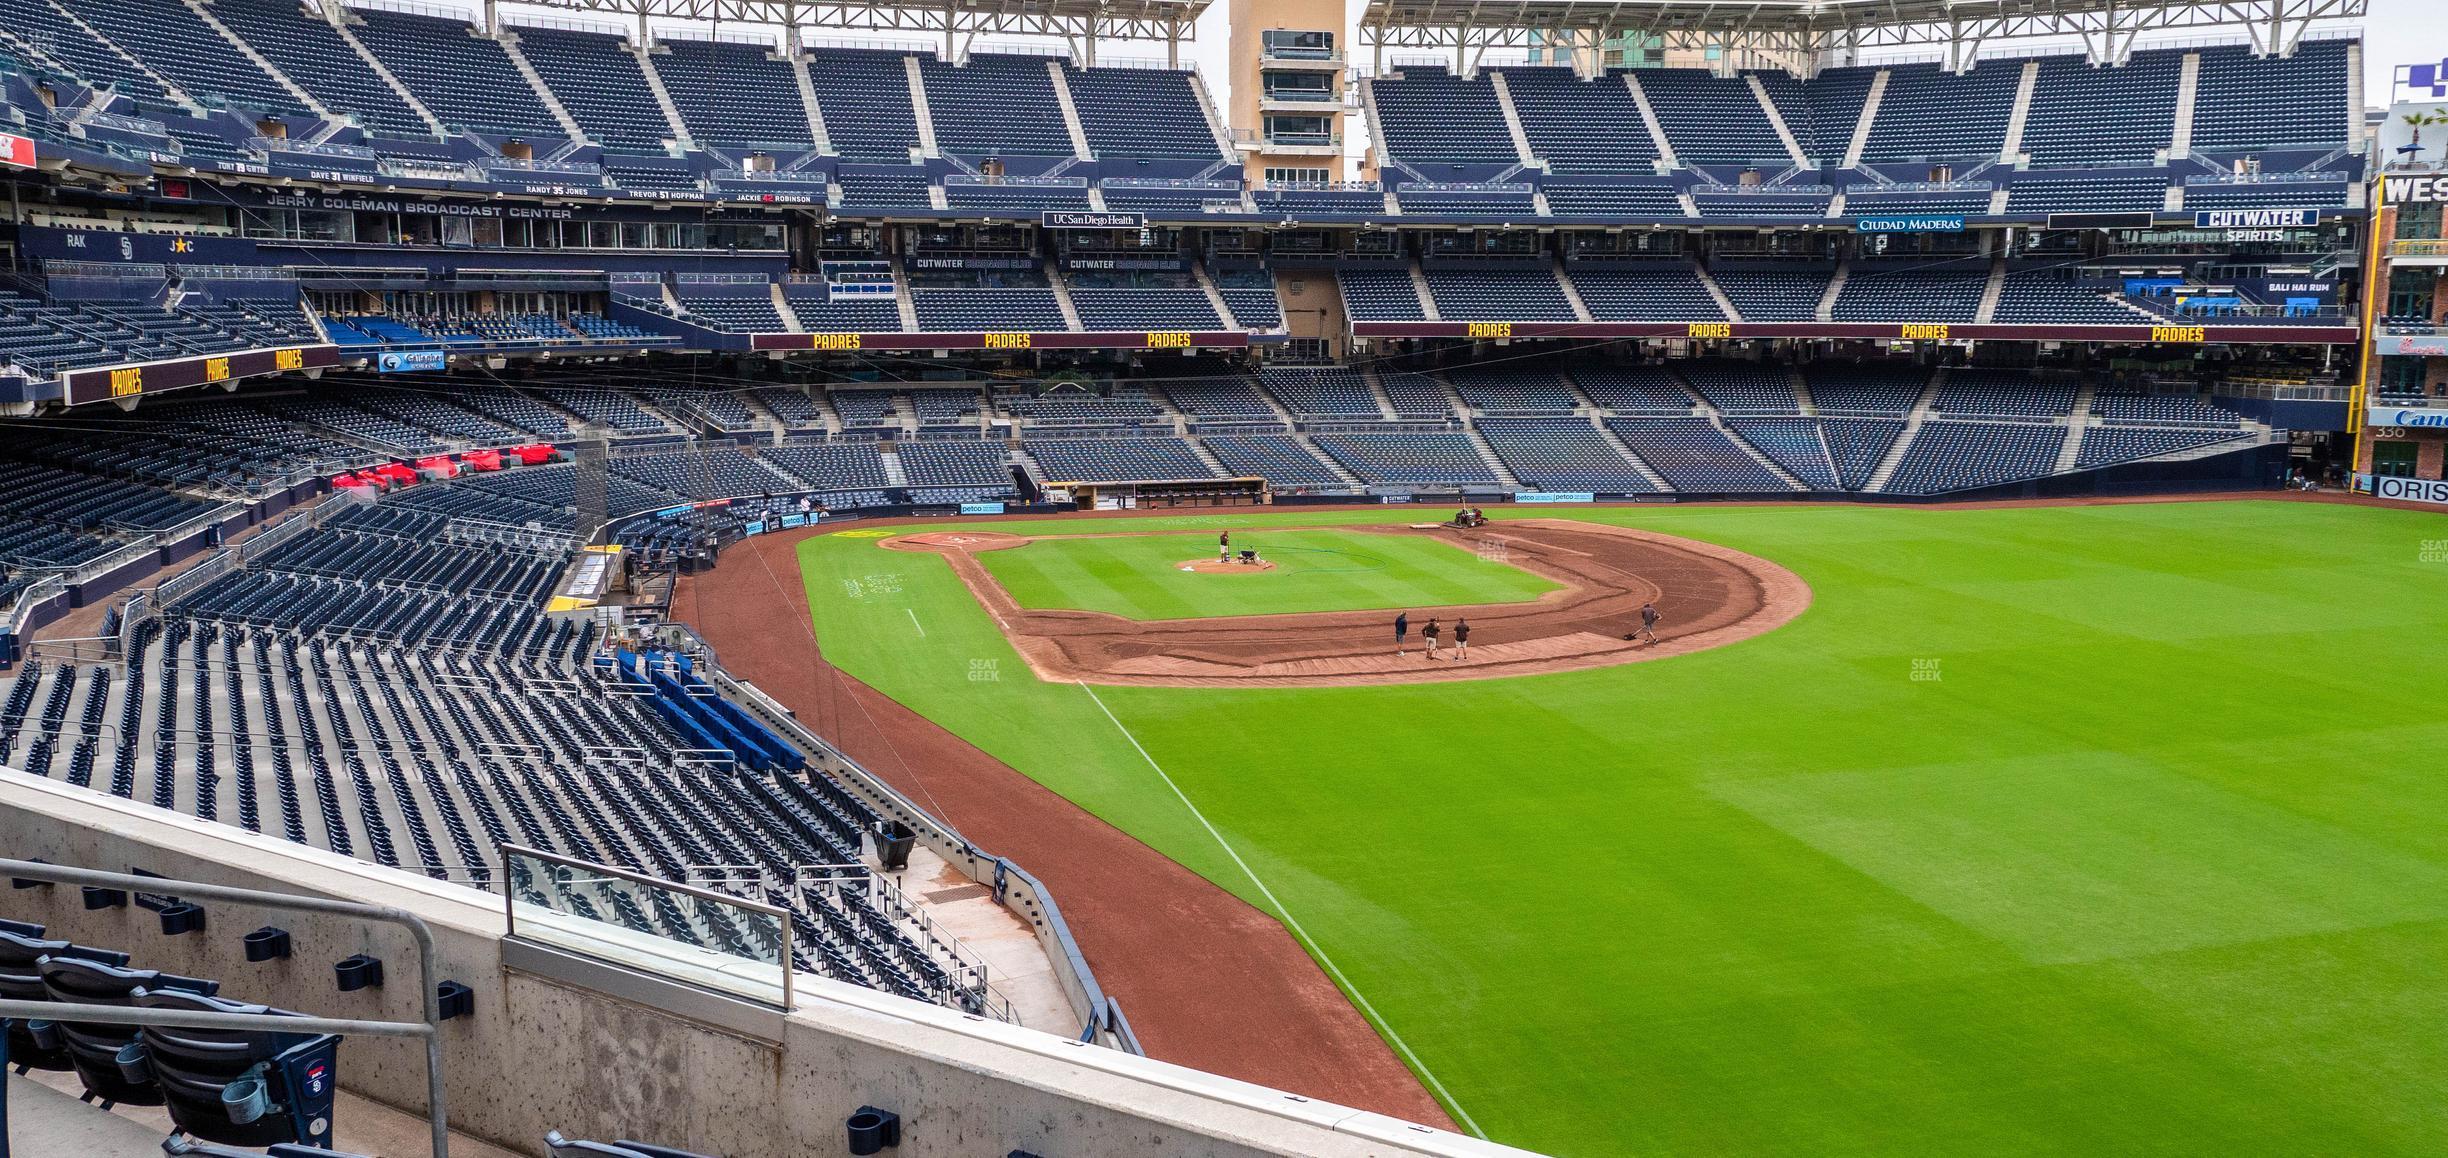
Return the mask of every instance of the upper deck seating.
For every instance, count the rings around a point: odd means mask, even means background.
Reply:
[[[1584,81],[1567,68],[1505,68],[1507,88],[1534,155],[1548,163],[1550,174],[1651,174],[1660,155],[1622,73],[1612,72]],[[1551,196],[1551,209],[1560,214],[1568,211]],[[1679,207],[1658,215],[1679,215]]]
[[[1055,93],[1047,57],[975,53],[962,65],[921,57],[920,66],[938,148],[966,156],[1018,155],[1069,156],[1076,152]]]
[[[446,127],[521,138],[538,144],[540,154],[568,138],[535,90],[508,57],[500,42],[482,35],[464,20],[381,10],[351,10],[363,22],[351,31]]]
[[[615,35],[560,29],[521,27],[516,30],[520,51],[589,139],[609,149],[654,152],[675,135],[647,82],[637,58],[626,39]]]

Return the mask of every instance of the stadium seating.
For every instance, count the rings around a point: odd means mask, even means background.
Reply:
[[[661,41],[659,52],[650,58],[693,140],[704,145],[744,151],[764,151],[777,156],[811,149],[811,130],[791,64],[773,58],[770,46],[674,37]]]
[[[2067,427],[2050,424],[2004,424],[1955,421],[1932,421],[1921,424],[1885,487],[1885,493],[1924,495],[1983,487],[2038,477],[2050,473],[2068,435]]]
[[[1494,488],[1499,481],[1468,436],[1457,432],[1418,432],[1319,433],[1311,441],[1351,473],[1368,482],[1399,487],[1454,486]]]
[[[960,65],[921,57],[920,67],[936,139],[942,151],[973,157],[1005,155],[1070,156],[1076,151],[1060,112],[1047,57],[975,53]]]
[[[1716,426],[1703,418],[1608,419],[1607,427],[1630,449],[1677,490],[1698,493],[1728,493],[1785,492],[1793,489]]]
[[[807,67],[832,147],[845,159],[903,164],[909,161],[911,152],[920,142],[902,53],[886,50],[818,47],[808,54]]]
[[[325,107],[337,113],[355,116],[370,132],[382,136],[409,138],[430,136],[430,127],[327,22],[303,17],[299,4],[283,0],[214,0],[210,13]]]
[[[1529,269],[1456,267],[1450,268],[1431,264],[1426,271],[1427,282],[1441,318],[1448,320],[1511,320],[1572,321],[1579,319],[1552,270],[1543,266]],[[1350,282],[1345,283],[1348,301]]]
[[[510,60],[500,42],[483,36],[462,20],[383,10],[351,10],[363,23],[351,31],[447,127],[547,143],[567,139],[564,131],[543,104],[537,92]]]
[[[1291,435],[1279,433],[1256,433],[1248,434],[1205,434],[1200,440],[1231,475],[1264,477],[1276,486],[1298,489],[1335,488],[1345,485],[1343,475]]]
[[[1840,489],[1835,468],[1818,420],[1796,418],[1729,419],[1726,429],[1765,455],[1812,490],[1827,491]]]
[[[1079,439],[1028,439],[1024,448],[1035,459],[1047,480],[1054,483],[1201,479],[1218,477],[1217,471],[1203,462],[1187,441],[1174,437],[1134,437]]]
[[[1862,158],[1866,162],[1915,162],[1929,160],[1979,161],[1999,156],[2022,73],[2022,61],[1989,59],[1961,75],[1949,74],[1938,64],[1909,64],[1888,68],[1888,82]]]
[[[1660,154],[1620,73],[1611,73],[1584,81],[1567,68],[1504,69],[1508,90],[1535,156],[1548,163],[1551,174],[1650,174]],[[1669,192],[1659,216],[1681,215]],[[1423,156],[1437,156],[1434,150],[1423,146]],[[1568,212],[1562,205],[1553,205],[1556,213]],[[1385,109],[1381,87],[1379,110]]]
[[[2146,50],[2133,53],[2127,63],[2115,68],[2099,68],[2080,56],[2041,57],[2021,146],[2036,166],[2071,165],[2151,164],[2172,143],[2178,90],[2185,54],[2177,50]]]
[[[1942,385],[1933,393],[1930,408],[1933,413],[1948,416],[2060,417],[2070,413],[2077,391],[2074,383],[2060,378],[2043,379],[2024,372],[2008,370],[1961,368],[1949,371]]]
[[[1613,414],[1689,414],[1698,400],[1662,367],[1648,366],[1575,368],[1570,375],[1600,409]]]
[[[1710,403],[1726,413],[1798,413],[1801,405],[1792,383],[1792,372],[1784,365],[1723,360],[1695,360],[1675,365],[1676,373]]]
[[[1762,322],[1808,321],[1814,319],[1834,270],[1776,269],[1747,267],[1711,268],[1710,275],[1744,321]]]
[[[1358,372],[1343,366],[1313,366],[1281,365],[1262,368],[1260,378],[1267,390],[1293,414],[1303,416],[1377,418],[1383,413],[1368,385]]]
[[[1346,313],[1353,321],[1391,321],[1424,320],[1427,315],[1408,270],[1371,268],[1347,269],[1337,272]]]
[[[2252,152],[2290,148],[2323,150],[2348,144],[2347,39],[2306,39],[2290,57],[2255,57],[2245,45],[2203,47],[2194,113],[2192,148],[2201,152]]]
[[[1686,164],[1760,165],[1772,174],[1791,164],[1791,159],[1745,77],[1721,77],[1700,69],[1666,68],[1641,70],[1635,75],[1678,159]]]
[[[589,139],[611,150],[660,151],[674,132],[650,90],[639,62],[626,40],[614,35],[572,30],[521,27],[517,29],[519,50]]]
[[[1090,149],[1101,159],[1137,157],[1219,160],[1224,158],[1188,70],[1099,67],[1083,69],[1066,68],[1067,86]]]
[[[1525,487],[1541,491],[1606,494],[1651,493],[1659,488],[1585,419],[1552,418],[1548,419],[1483,419],[1478,426],[1488,445]]]
[[[1693,267],[1681,263],[1630,267],[1576,266],[1567,268],[1576,292],[1595,321],[1706,321],[1727,320],[1724,311],[1707,291]]]
[[[1025,330],[1030,331],[1062,331],[1070,328],[1051,289],[1036,288],[918,288],[910,293],[922,330],[960,332]]]
[[[1386,139],[1379,144],[1388,156],[1413,165],[1513,165],[1520,160],[1490,78],[1483,74],[1469,79],[1458,78],[1440,69],[1414,66],[1403,72],[1366,82],[1364,89],[1377,110],[1377,121]],[[1603,138],[1611,144],[1621,143],[1615,138]]]
[[[1892,320],[1902,318],[1940,322],[1975,322],[1990,275],[1987,259],[1974,257],[1877,264],[1856,261],[1838,295],[1831,316],[1836,321]]]
[[[311,119],[312,113],[305,103],[210,26],[191,8],[177,0],[65,0],[61,7],[192,97],[279,116]],[[30,7],[40,0],[19,0]]]

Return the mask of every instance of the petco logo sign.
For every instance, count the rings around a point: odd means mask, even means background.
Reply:
[[[2366,426],[2375,427],[2391,427],[2417,429],[2437,429],[2448,430],[2448,410],[2430,410],[2374,406],[2367,408]]]
[[[2448,482],[2383,476],[2372,479],[2372,494],[2378,498],[2448,505]]]
[[[2424,90],[2433,98],[2448,98],[2448,59],[2438,63],[2401,66],[2402,83],[2410,90]]]

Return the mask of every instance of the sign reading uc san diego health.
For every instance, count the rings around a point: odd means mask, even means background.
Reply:
[[[2195,228],[2220,230],[2298,228],[2316,225],[2320,219],[2320,211],[2316,209],[2229,209],[2225,210],[2204,210],[2195,212]]]
[[[1854,230],[1860,233],[1959,233],[1965,231],[1965,218],[1960,215],[1899,215],[1895,216],[1865,217],[1855,219]]]
[[[1146,222],[1144,214],[1132,212],[1061,211],[1047,210],[1041,215],[1041,229],[1128,229],[1133,230],[1145,228]]]

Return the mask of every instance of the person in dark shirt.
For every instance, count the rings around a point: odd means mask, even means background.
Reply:
[[[1458,619],[1453,632],[1455,644],[1454,653],[1454,659],[1458,661],[1465,659],[1471,630],[1466,619]]]
[[[1422,633],[1426,643],[1426,656],[1431,660],[1439,658],[1439,649],[1442,630],[1437,619],[1432,617],[1424,628]]]
[[[1394,635],[1397,645],[1397,651],[1398,657],[1405,655],[1405,649],[1409,628],[1407,612],[1398,613],[1394,626]]]
[[[1644,604],[1639,614],[1641,627],[1624,637],[1629,640],[1645,638],[1653,644],[1659,641],[1654,629],[1661,618],[1654,602]]]

